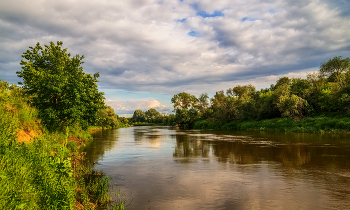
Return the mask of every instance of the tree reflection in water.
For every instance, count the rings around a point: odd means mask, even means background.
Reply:
[[[137,209],[141,206],[163,209],[181,208],[186,209],[195,209],[201,206],[205,209],[250,209],[257,207],[271,209],[288,205],[290,209],[330,207],[337,209],[343,209],[350,206],[350,143],[348,136],[284,133],[262,132],[199,131],[180,131],[162,127],[134,127],[115,130],[108,130],[94,134],[95,140],[86,147],[87,159],[92,162],[99,160],[98,168],[105,172],[114,179],[116,186],[123,186],[135,194],[135,199],[129,209]]]

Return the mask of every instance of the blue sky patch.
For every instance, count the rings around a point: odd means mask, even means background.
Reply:
[[[198,11],[197,14],[197,16],[202,16],[203,18],[210,17],[220,17],[225,15],[220,11],[215,11],[211,14],[210,14],[205,11]]]
[[[190,4],[190,5],[194,10],[198,10],[198,3],[193,3],[195,4]]]
[[[191,31],[187,34],[194,37],[199,37],[199,34],[198,33],[194,31]]]
[[[271,9],[270,8],[269,13],[274,14],[277,12],[273,9]]]
[[[178,19],[177,22],[182,22],[182,23],[186,21],[188,19],[184,18],[182,19]]]
[[[247,21],[253,21],[258,20],[256,18],[244,17],[241,19],[242,22]]]
[[[202,18],[211,17],[217,17],[224,16],[224,13],[221,11],[217,10],[210,14],[203,10],[200,10],[198,7],[198,3],[193,3],[195,4],[190,4],[191,7],[196,11],[196,15],[199,16],[204,17]]]

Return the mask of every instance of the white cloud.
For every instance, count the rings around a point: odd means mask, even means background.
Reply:
[[[160,93],[171,95],[184,91],[203,92],[213,92],[243,83],[266,84],[261,78],[267,79],[273,75],[277,77],[290,73],[301,74],[311,68],[317,68],[321,62],[338,55],[348,56],[350,52],[350,29],[349,12],[345,9],[350,4],[337,1],[315,0],[271,0],[267,1],[251,0],[246,1],[230,0],[218,0],[214,2],[209,0],[185,0],[181,2],[177,0],[158,1],[154,0],[124,0],[116,1],[104,0],[82,1],[78,0],[64,1],[0,1],[0,71],[2,79],[16,82],[15,72],[19,70],[20,55],[31,46],[35,45],[38,40],[44,45],[51,41],[61,40],[72,54],[84,54],[86,58],[84,66],[86,72],[101,72],[100,87],[107,88]],[[221,11],[225,16],[205,17],[196,14],[201,9],[211,14],[215,11]],[[189,31],[195,31],[200,37],[188,36]]]

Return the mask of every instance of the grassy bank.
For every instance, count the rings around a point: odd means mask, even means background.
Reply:
[[[50,132],[45,129],[37,117],[37,110],[31,107],[28,102],[28,98],[24,96],[21,89],[15,86],[10,86],[5,83],[0,81],[0,187],[0,209],[107,209],[110,201],[110,198],[107,192],[108,188],[108,178],[101,173],[92,170],[92,166],[82,164],[85,155],[78,150],[86,143],[92,140],[91,135],[87,132],[82,130],[79,125],[65,128],[60,131]]]
[[[204,120],[196,121],[194,125],[194,129],[214,129],[237,130],[256,130],[275,131],[294,132],[317,133],[327,132],[340,133],[346,133],[350,131],[350,117],[332,116],[314,116],[316,117],[311,117],[300,120],[294,120],[291,118],[281,118],[269,119],[257,121],[241,121],[243,122],[236,121],[228,123],[223,123],[218,121],[214,121]]]
[[[121,128],[130,127],[130,125],[128,124],[119,124],[116,126],[103,126],[105,127],[99,126],[90,126],[88,130],[90,133],[93,132],[94,132],[106,129],[112,129]]]
[[[137,122],[133,123],[133,126],[151,126],[160,125],[155,123],[140,122]]]
[[[156,123],[140,122],[135,122],[131,125],[136,126],[173,126],[173,125],[165,123]]]

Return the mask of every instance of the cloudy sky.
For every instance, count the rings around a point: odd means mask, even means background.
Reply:
[[[173,95],[183,91],[196,95],[206,92],[211,96],[218,90],[225,90],[238,85],[251,84],[259,88],[267,87],[281,76],[298,77],[305,77],[308,72],[317,71],[321,63],[335,56],[350,57],[350,1],[344,0],[194,0],[65,0],[58,1],[48,0],[14,0],[8,1],[0,0],[0,79],[16,84],[19,80],[15,74],[20,68],[19,63],[23,52],[38,42],[45,45],[52,41],[63,41],[63,47],[73,54],[85,55],[84,71],[88,73],[100,72],[99,89],[105,93],[106,103],[112,106],[118,115],[132,114],[135,109],[145,110],[154,107],[161,111],[172,111],[170,100]]]

